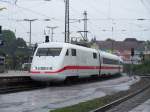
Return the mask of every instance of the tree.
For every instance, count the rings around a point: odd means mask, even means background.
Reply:
[[[14,52],[14,50],[16,46],[15,40],[16,42],[16,37],[14,33],[15,32],[13,32],[9,30],[3,30],[2,33],[1,41],[2,39],[4,42],[4,46],[1,47],[1,51],[8,55],[15,53]]]
[[[116,41],[110,38],[106,39],[106,41],[109,41],[114,42]]]
[[[4,46],[1,46],[0,48],[0,52],[1,54],[5,54],[6,57],[7,55],[6,61],[7,61],[9,62],[5,62],[11,67],[8,68],[12,68],[15,69],[17,68],[15,67],[20,68],[21,64],[25,62],[24,61],[29,55],[29,49],[26,44],[26,42],[21,38],[17,38],[16,40],[16,37],[14,33],[15,32],[13,32],[9,30],[3,30],[2,33],[2,37],[0,39],[3,40],[4,40]]]
[[[15,33],[10,30],[3,30],[2,33],[3,36],[1,37],[5,40],[3,41],[9,41],[17,39],[16,38],[15,34],[13,34]]]
[[[26,48],[27,46],[25,41],[21,38],[17,38],[16,42],[17,46],[17,47],[21,47],[24,48],[22,47]]]
[[[147,43],[147,48],[150,52],[150,41],[148,39],[146,43]]]

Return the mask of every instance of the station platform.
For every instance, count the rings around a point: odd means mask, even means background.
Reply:
[[[8,71],[4,73],[0,73],[0,77],[17,77],[15,76],[19,77],[18,76],[20,77],[29,76],[30,73],[27,71]]]
[[[150,99],[147,100],[147,101],[133,109],[134,110],[128,111],[131,112],[150,112]]]

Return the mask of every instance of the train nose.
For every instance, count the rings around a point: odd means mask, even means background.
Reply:
[[[54,70],[58,68],[59,64],[60,60],[59,62],[60,59],[56,57],[38,57],[34,58],[34,59],[32,63],[32,69],[41,70]]]

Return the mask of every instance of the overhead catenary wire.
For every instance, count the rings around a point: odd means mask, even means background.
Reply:
[[[31,13],[33,13],[39,16],[50,18],[52,17],[49,17],[49,16],[37,11],[35,11],[31,9],[20,6],[17,4],[13,4],[7,1],[0,0],[0,2],[4,2],[9,4],[10,5],[18,8],[28,12]]]
[[[150,9],[147,5],[147,4],[144,0],[140,0],[142,4],[145,8],[150,15]]]
[[[111,18],[111,19],[108,17],[109,13],[108,14],[104,14],[106,13],[98,7],[96,6],[98,2],[95,0],[93,1],[95,2],[92,2],[90,1],[91,4],[88,4],[86,0],[82,0],[79,5],[81,5],[79,6],[85,5],[85,9],[88,8],[92,11],[88,12],[89,18],[90,19],[88,24],[90,24],[89,30],[92,30],[92,32],[96,32],[96,28],[97,30],[98,26],[101,26],[100,22],[98,25],[95,21],[112,21],[110,20],[116,21],[114,22],[121,24],[118,22],[122,21],[120,22],[138,21],[137,18],[129,19],[131,18]],[[37,15],[38,19],[40,17],[42,22],[42,18],[51,18],[52,22],[57,22],[62,23],[61,25],[63,24],[64,20],[64,18],[53,17],[49,17],[49,15],[47,14],[45,14],[39,11],[28,8],[25,7],[20,5],[17,3],[16,5],[11,2],[12,3],[7,2],[11,0],[0,0],[0,2],[3,1],[5,1],[5,3],[10,3],[8,4],[13,5],[17,8],[16,9],[18,8],[21,13],[20,15],[18,12],[20,18],[22,13],[22,15],[24,15],[28,13],[31,13]],[[79,10],[71,5],[70,8],[71,14],[72,12],[71,16],[73,16],[70,18],[73,18],[77,20],[77,22],[73,23],[71,23],[71,27],[73,27],[73,29],[70,29],[74,31],[79,28],[83,26],[79,24],[79,22],[82,17],[78,16],[76,16],[77,14],[79,15],[81,14],[80,10]],[[42,3],[46,3],[48,2],[44,2],[45,0],[23,0],[26,2],[35,2],[35,4],[40,3],[42,2],[40,1],[43,1]],[[10,16],[16,13],[11,13],[9,17],[9,22],[14,21],[13,25],[14,23],[15,25],[15,21],[19,21],[20,20],[15,20],[15,16]],[[149,18],[145,18],[142,22],[149,21]],[[70,22],[74,22],[74,20],[70,20]],[[109,7],[107,1],[107,8]],[[63,4],[63,0],[58,0],[61,1]],[[139,24],[135,22],[135,27],[136,25],[137,24]],[[21,2],[21,0],[18,0],[18,2]],[[110,26],[112,26],[112,23],[110,23]],[[145,0],[141,0],[143,1],[146,3],[148,3],[144,1]],[[108,1],[110,0],[106,0]],[[17,22],[16,24],[18,24]],[[7,19],[7,16],[6,17]],[[40,19],[39,20],[40,22]]]

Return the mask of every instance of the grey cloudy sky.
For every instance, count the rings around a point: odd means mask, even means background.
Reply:
[[[88,13],[88,30],[90,31],[88,35],[89,39],[95,36],[99,40],[104,40],[108,38],[112,38],[116,40],[122,40],[126,38],[136,38],[139,40],[150,40],[150,7],[149,9],[150,4],[150,0],[70,0],[70,18],[75,19],[83,19],[83,12],[86,10]],[[0,24],[3,25],[4,29],[10,29],[16,32],[17,37],[21,37],[28,41],[29,41],[29,34],[27,33],[29,30],[29,23],[21,20],[26,19],[38,19],[37,21],[33,22],[32,27],[32,43],[39,42],[44,42],[44,28],[47,32],[46,26],[59,26],[55,31],[54,40],[57,41],[64,41],[64,33],[63,35],[64,29],[64,0],[53,0],[49,1],[39,0],[18,0],[17,4],[13,4],[15,0],[0,0],[0,7],[6,7],[7,9],[0,12]],[[75,32],[83,29],[83,21],[71,21],[70,28],[71,32],[71,36],[81,36]],[[141,21],[135,19],[143,18],[147,20]],[[52,21],[43,21],[48,18]],[[113,26],[113,31],[111,30]]]

